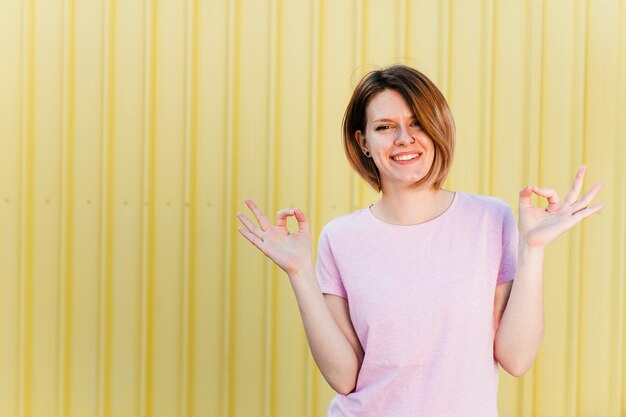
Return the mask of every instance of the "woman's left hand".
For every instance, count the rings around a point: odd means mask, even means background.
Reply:
[[[581,166],[578,170],[572,186],[564,200],[560,201],[555,189],[541,188],[531,185],[520,191],[519,210],[519,231],[520,243],[524,242],[531,247],[545,247],[555,239],[588,216],[601,210],[604,206],[600,204],[589,207],[589,205],[603,184],[598,182],[579,200],[578,198],[580,194],[587,166]],[[548,208],[536,207],[531,204],[531,197],[533,193],[548,198]]]

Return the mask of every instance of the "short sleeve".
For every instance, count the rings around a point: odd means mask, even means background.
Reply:
[[[326,230],[327,229],[323,229],[320,235],[318,243],[318,252],[316,264],[316,276],[322,293],[334,294],[347,299],[347,294],[334,258]]]
[[[498,277],[497,281],[497,285],[505,283],[514,279],[517,266],[518,230],[515,218],[510,207],[506,205],[505,213],[503,218],[502,227],[502,252]]]

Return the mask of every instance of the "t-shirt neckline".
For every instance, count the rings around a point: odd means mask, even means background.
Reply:
[[[454,193],[453,199],[449,206],[440,214],[436,217],[427,221],[421,223],[406,225],[401,225],[389,223],[385,222],[374,215],[371,210],[371,204],[367,207],[365,209],[368,217],[376,223],[389,228],[402,229],[404,230],[417,228],[426,227],[440,222],[447,218],[457,205],[460,196],[460,192],[456,191]]]

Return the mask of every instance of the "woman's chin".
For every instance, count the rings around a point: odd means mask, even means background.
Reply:
[[[402,182],[408,185],[414,184],[419,181],[423,179],[425,175],[413,175],[409,176],[401,178],[401,182]]]
[[[386,182],[395,187],[408,188],[414,188],[416,184],[417,183],[425,177],[423,176],[409,176],[411,177],[407,177],[395,178],[392,182]]]

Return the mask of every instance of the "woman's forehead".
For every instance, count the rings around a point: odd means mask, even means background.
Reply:
[[[371,120],[372,122],[389,119],[395,119],[399,117],[414,117],[414,114],[411,108],[406,101],[402,94],[397,91],[388,89],[374,95],[368,105],[366,111],[368,120]]]

